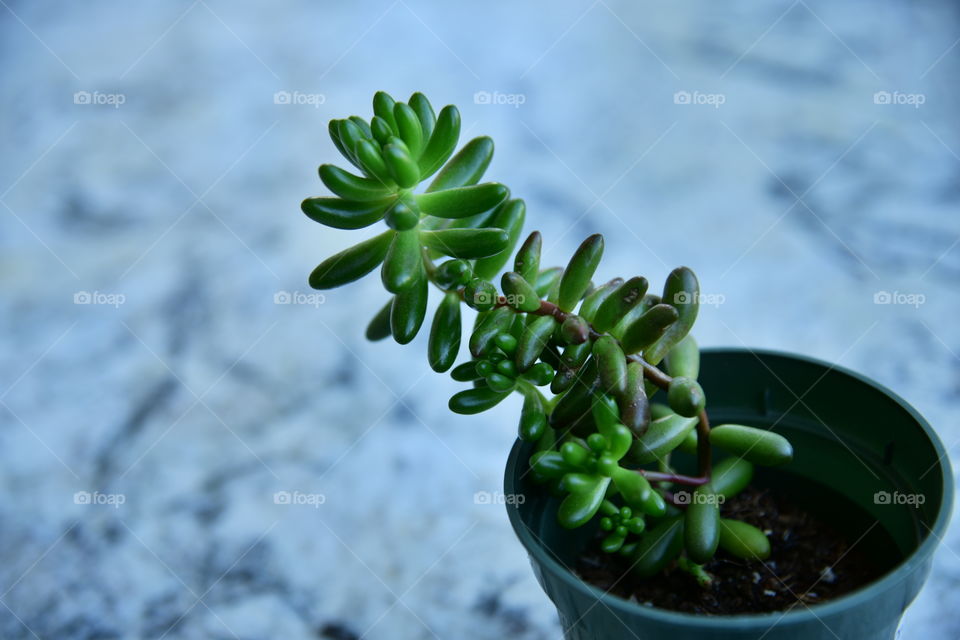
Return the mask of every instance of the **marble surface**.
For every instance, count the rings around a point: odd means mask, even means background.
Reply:
[[[950,2],[597,2],[448,4],[421,1],[237,3],[207,1],[55,3],[0,2],[2,149],[0,163],[0,637],[12,639],[260,638],[558,638],[560,629],[499,504],[477,504],[476,492],[496,492],[515,431],[516,401],[477,417],[451,416],[444,400],[458,385],[428,370],[422,338],[409,347],[363,342],[362,327],[385,299],[376,278],[311,299],[304,278],[319,260],[363,235],[323,230],[299,214],[299,200],[322,192],[314,167],[336,157],[325,131],[328,118],[367,112],[373,90],[424,91],[436,102],[461,105],[467,135],[491,134],[499,150],[489,173],[528,200],[530,226],[544,230],[548,259],[559,263],[588,232],[609,234],[603,276],[642,273],[659,282],[675,264],[691,265],[718,304],[704,309],[696,331],[703,344],[765,347],[801,352],[856,369],[897,390],[929,418],[955,457],[960,376],[957,281],[960,274],[960,132],[957,119],[960,11]],[[905,618],[901,637],[934,640],[960,637],[960,532],[954,526],[937,554],[933,575]],[[897,293],[893,304],[874,304],[877,292]]]

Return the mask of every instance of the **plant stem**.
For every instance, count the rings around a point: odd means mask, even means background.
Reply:
[[[673,473],[646,470],[637,468],[637,472],[651,482],[670,482],[690,486],[699,486],[708,483],[710,479],[708,476],[700,476],[696,477]]]

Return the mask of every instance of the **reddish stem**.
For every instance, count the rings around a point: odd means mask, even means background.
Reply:
[[[699,486],[709,482],[709,477],[703,476],[696,477],[679,474],[639,469],[635,470],[649,481],[654,482],[670,482],[690,486]]]

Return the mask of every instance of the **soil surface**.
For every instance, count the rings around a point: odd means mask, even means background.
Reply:
[[[771,544],[771,556],[765,561],[747,561],[736,558],[719,549],[713,560],[703,567],[715,578],[710,586],[702,587],[689,573],[672,566],[654,578],[642,579],[629,572],[630,560],[618,554],[606,554],[599,550],[599,537],[582,556],[578,564],[578,574],[587,582],[629,600],[665,609],[710,615],[726,615],[780,611],[824,602],[854,590],[880,577],[884,570],[869,561],[865,554],[829,526],[791,503],[781,495],[766,489],[748,488],[741,494],[727,501],[721,509],[722,516],[748,522],[766,532]]]

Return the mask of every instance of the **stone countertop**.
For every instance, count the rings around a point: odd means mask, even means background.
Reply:
[[[677,264],[693,266],[716,305],[704,307],[696,332],[701,343],[792,350],[852,367],[896,390],[927,416],[955,457],[960,379],[957,278],[960,273],[960,133],[957,120],[960,14],[952,3],[849,2],[667,3],[604,1],[544,5],[494,2],[482,11],[413,0],[245,5],[220,1],[75,4],[7,1],[0,8],[0,49],[6,62],[0,86],[0,284],[0,488],[0,638],[181,638],[558,638],[559,627],[499,504],[477,504],[476,492],[499,492],[505,458],[515,436],[516,401],[470,418],[449,414],[444,400],[460,386],[428,370],[423,335],[411,346],[365,343],[361,329],[386,298],[376,278],[313,297],[304,280],[315,263],[364,234],[324,230],[298,213],[301,198],[322,193],[314,168],[338,157],[326,136],[327,119],[368,111],[372,91],[424,92],[435,102],[461,105],[466,136],[490,134],[499,146],[489,173],[528,201],[528,227],[544,231],[547,261],[561,263],[589,232],[609,235],[601,276],[644,274],[657,283]],[[960,534],[954,526],[937,554],[932,578],[905,617],[901,637],[933,640],[960,637]]]

